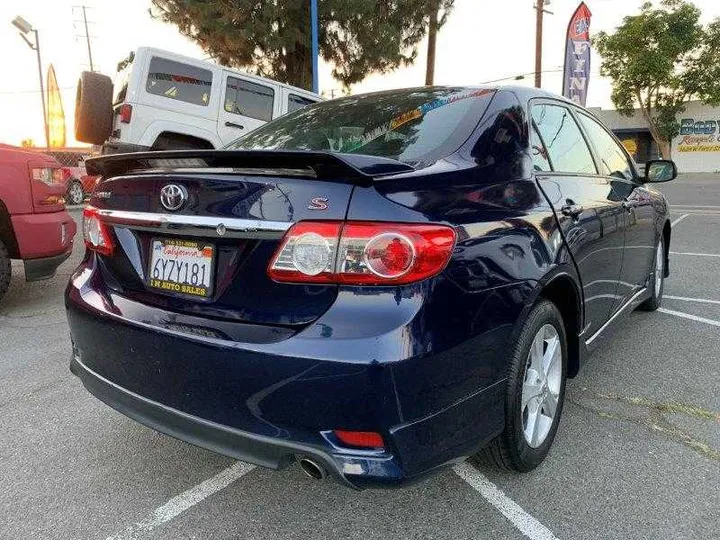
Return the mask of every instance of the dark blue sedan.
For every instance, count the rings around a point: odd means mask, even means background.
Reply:
[[[400,486],[481,451],[504,467],[525,472],[539,466],[550,450],[562,412],[566,378],[575,376],[587,356],[635,308],[654,310],[661,304],[671,232],[666,199],[647,184],[671,180],[678,174],[672,161],[651,161],[641,174],[619,141],[588,112],[567,100],[526,88],[427,87],[354,96],[309,106],[261,127],[223,150],[192,150],[105,156],[85,162],[90,174],[103,175],[84,213],[85,258],[72,277],[65,297],[73,345],[71,368],[91,393],[124,414],[158,431],[238,459],[276,469],[297,462],[311,478],[330,477],[355,488]]]

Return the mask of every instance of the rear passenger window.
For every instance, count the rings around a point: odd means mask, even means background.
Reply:
[[[159,57],[152,57],[146,84],[146,91],[151,94],[203,106],[208,106],[212,82],[212,71]]]
[[[288,99],[287,113],[293,112],[308,105],[315,103],[315,101],[293,94],[289,94]]]
[[[598,174],[589,149],[579,127],[566,107],[546,104],[532,106],[532,116],[547,151],[547,154],[555,172],[590,174]]]
[[[272,117],[274,98],[274,90],[269,87],[234,77],[228,77],[227,80],[224,109],[228,112],[245,116],[264,121],[270,121]]]
[[[595,120],[584,114],[580,113],[579,116],[580,121],[585,129],[592,144],[594,145],[602,167],[602,174],[630,180],[634,179],[633,168],[629,159],[621,147],[609,133]]]

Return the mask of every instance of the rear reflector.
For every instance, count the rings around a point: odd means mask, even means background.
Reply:
[[[384,449],[384,442],[381,434],[374,432],[364,432],[340,430],[334,430],[333,432],[337,438],[344,446],[367,449]]]
[[[132,116],[132,106],[126,103],[121,106],[120,111],[120,121],[123,123],[130,123]]]
[[[394,285],[412,283],[431,277],[442,271],[450,259],[456,238],[454,229],[443,225],[361,222],[299,222],[287,232],[268,269],[269,276],[278,282],[317,283],[332,283],[356,285]]]
[[[103,255],[108,256],[113,254],[115,247],[108,226],[102,222],[96,209],[88,206],[83,210],[83,231],[85,243],[87,248]]]

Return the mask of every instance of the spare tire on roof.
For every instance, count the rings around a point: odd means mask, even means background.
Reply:
[[[104,143],[110,135],[112,130],[113,115],[112,104],[113,85],[111,80],[108,76],[97,73],[85,71],[81,75],[77,86],[75,116],[75,138],[79,141],[99,145]]]

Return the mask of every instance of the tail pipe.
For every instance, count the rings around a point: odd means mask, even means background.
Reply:
[[[302,470],[307,476],[316,480],[321,480],[326,479],[327,473],[324,467],[320,464],[314,460],[306,456],[297,456],[297,460]]]

